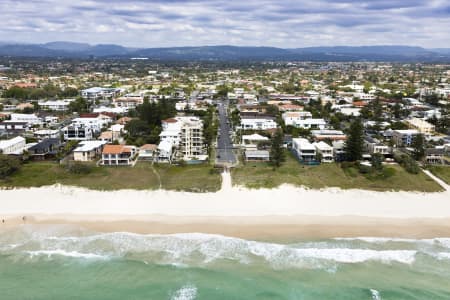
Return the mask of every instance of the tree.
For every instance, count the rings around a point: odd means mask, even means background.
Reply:
[[[347,140],[345,144],[345,149],[346,159],[349,161],[356,161],[362,158],[364,138],[364,132],[362,123],[360,119],[358,118],[351,123],[349,131]]]
[[[7,177],[20,169],[21,165],[20,161],[16,158],[10,157],[6,155],[2,154],[0,154],[0,179],[3,179]]]
[[[378,153],[374,153],[371,158],[371,162],[372,168],[373,170],[380,171],[383,169],[383,165],[382,164],[384,160],[384,156],[382,154]]]
[[[272,141],[270,153],[270,160],[273,166],[277,168],[281,166],[281,165],[285,160],[285,155],[283,145],[284,136],[282,131],[281,130],[277,130],[272,138]]]
[[[425,155],[425,142],[424,138],[422,134],[418,134],[413,140],[411,144],[412,149],[413,147],[413,151],[412,155],[414,159],[418,161],[422,159]]]

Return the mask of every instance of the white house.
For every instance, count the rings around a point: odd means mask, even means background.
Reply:
[[[286,112],[282,114],[282,118],[286,126],[295,126],[296,123],[300,120],[310,119],[313,117],[312,116],[311,112],[307,111],[300,111],[296,112]]]
[[[99,141],[83,141],[79,143],[77,148],[73,150],[74,156],[74,160],[77,161],[89,161],[94,160],[97,156],[101,155],[103,147],[106,143],[107,142]]]
[[[24,114],[12,113],[10,116],[10,121],[15,122],[25,122],[31,126],[35,125],[39,125],[42,124],[42,119],[37,116],[34,114]]]
[[[105,145],[102,152],[102,165],[109,166],[128,166],[133,164],[137,149],[135,146],[125,145]]]
[[[95,133],[93,128],[82,125],[70,125],[63,128],[64,140],[91,140],[95,137],[94,136]]]
[[[249,130],[247,129],[254,130],[261,130],[276,129],[278,126],[274,119],[272,118],[266,117],[268,118],[258,117],[255,118],[246,116],[241,118],[241,120],[240,129]]]
[[[242,147],[246,149],[247,150],[257,150],[258,143],[270,141],[269,140],[269,138],[258,134],[254,134],[250,135],[243,135],[242,138]]]
[[[317,129],[322,130],[326,128],[327,126],[327,124],[325,120],[323,119],[305,119],[303,120],[297,120],[294,124],[293,126],[298,128],[311,129]]]
[[[61,133],[60,130],[42,129],[44,130],[38,130],[33,132],[34,137],[39,138],[37,139],[55,138],[59,138]]]
[[[318,142],[314,142],[313,145],[316,149],[316,152],[320,154],[321,156],[321,162],[326,162],[326,163],[335,161],[334,160],[333,147],[322,141]]]
[[[69,104],[75,100],[73,99],[65,99],[63,100],[55,100],[38,102],[39,107],[44,110],[59,111],[67,111],[69,108]]]
[[[26,145],[26,141],[25,138],[19,136],[8,140],[0,140],[0,154],[22,154],[24,149]]]
[[[306,139],[302,138],[294,138],[292,141],[292,146],[294,151],[295,149],[298,158],[303,162],[310,162],[315,161],[316,157],[316,147],[312,144]]]
[[[103,98],[108,98],[116,96],[120,91],[120,89],[114,88],[110,88],[95,87],[91,88],[85,89],[81,91],[81,96],[86,99],[91,100],[95,100]]]

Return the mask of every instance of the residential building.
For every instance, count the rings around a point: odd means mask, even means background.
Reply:
[[[323,119],[316,119],[310,118],[312,119],[296,120],[293,126],[297,128],[310,129],[317,129],[324,130],[327,126],[327,124],[325,120]]]
[[[315,161],[316,159],[316,147],[312,144],[306,139],[302,138],[295,138],[293,139],[292,140],[292,146],[297,156],[301,162],[306,162],[306,163]]]
[[[59,138],[61,134],[60,130],[42,129],[44,130],[38,130],[33,132],[34,137],[39,138],[37,139],[55,138]]]
[[[345,160],[345,141],[341,140],[337,140],[332,142],[334,156],[334,160],[337,162],[340,162]]]
[[[425,159],[424,159],[427,164],[444,164],[445,162],[444,158],[445,154],[445,150],[442,148],[429,148],[431,149],[426,149],[425,154]]]
[[[16,134],[25,132],[28,128],[28,123],[26,122],[19,122],[8,120],[4,120],[6,121],[0,122],[0,131],[6,132],[8,134]]]
[[[270,152],[266,150],[246,150],[244,154],[244,155],[246,161],[261,162],[265,162],[270,161]]]
[[[405,147],[410,146],[416,136],[420,134],[419,130],[409,129],[407,130],[393,130],[392,133],[392,137],[395,144],[399,147]]]
[[[195,117],[186,117],[182,119],[180,135],[180,141],[179,148],[180,156],[185,160],[197,159],[202,160],[207,160],[206,150],[204,146],[203,133],[203,122],[199,118]]]
[[[243,135],[242,138],[242,147],[246,149],[247,150],[253,150],[253,151],[258,149],[258,145],[261,143],[268,142],[269,140],[269,138],[258,134],[253,134],[251,135]]]
[[[374,138],[370,137],[366,137],[364,142],[367,152],[372,155],[377,153],[386,156],[391,154],[391,147],[388,146],[382,143],[378,140]]]
[[[428,135],[434,132],[435,130],[435,126],[426,121],[422,119],[417,118],[407,119],[406,121],[410,127],[416,129],[421,133]]]
[[[321,162],[329,163],[334,161],[333,147],[332,147],[323,141],[319,141],[321,142],[315,142],[311,144],[316,148],[316,153],[320,154],[321,160]]]
[[[329,140],[334,141],[342,140],[346,140],[346,136],[342,131],[338,130],[312,130],[311,132],[312,136],[315,141]]]
[[[54,111],[67,111],[69,108],[70,103],[74,101],[74,99],[66,99],[62,100],[55,100],[38,102],[40,109]]]
[[[56,156],[61,146],[61,142],[59,138],[48,138],[50,139],[45,139],[38,143],[37,143],[29,148],[28,149],[28,153],[32,159],[43,160],[52,157]]]
[[[128,166],[133,164],[135,156],[137,150],[135,146],[125,145],[105,145],[102,152],[102,165],[109,166]]]
[[[297,122],[301,120],[310,119],[312,118],[312,116],[311,112],[307,111],[301,111],[297,112],[286,112],[282,114],[282,118],[286,126],[290,126],[299,127],[295,125],[298,123]]]
[[[72,140],[80,140],[78,141],[87,140],[92,140],[94,137],[95,133],[93,128],[82,125],[70,125],[63,128],[64,139],[65,141]]]
[[[34,114],[24,114],[12,113],[10,116],[10,121],[15,122],[25,122],[31,126],[37,125],[41,125],[43,120]]]
[[[246,117],[241,117],[241,123],[239,128],[245,130],[263,130],[276,129],[278,126],[274,118],[270,117],[254,117],[244,116]]]
[[[77,148],[73,151],[75,161],[91,161],[100,156],[102,153],[103,148],[106,143],[107,142],[99,141],[83,141],[78,144]]]
[[[0,154],[6,154],[4,155],[11,154],[18,154],[16,155],[22,154],[24,149],[25,149],[26,143],[26,142],[25,138],[18,136],[8,140],[0,140]]]
[[[134,109],[139,105],[143,104],[144,101],[143,97],[139,96],[136,96],[128,95],[126,96],[114,99],[113,102],[113,103],[115,107],[125,108],[128,110],[130,109]]]
[[[157,158],[158,152],[158,146],[154,144],[145,144],[139,148],[138,159],[138,160],[143,161],[153,161]]]
[[[95,87],[91,88],[85,89],[81,91],[81,96],[86,99],[93,101],[93,100],[109,98],[117,96],[120,92],[120,89],[114,88],[110,88]]]

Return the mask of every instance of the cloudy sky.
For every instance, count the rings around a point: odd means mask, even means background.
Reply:
[[[2,23],[0,27],[0,41],[10,41],[36,43],[52,41],[72,41],[93,43],[114,43],[128,46],[143,47],[211,45],[233,45],[272,46],[288,48],[308,46],[335,45],[379,45],[383,44],[412,45],[427,47],[450,47],[450,0],[368,0],[364,1],[348,0],[188,0],[71,0],[0,0]]]

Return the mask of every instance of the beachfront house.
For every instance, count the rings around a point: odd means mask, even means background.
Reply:
[[[7,155],[11,154],[14,155],[18,155],[22,154],[24,150],[26,145],[26,139],[22,137],[18,136],[8,140],[0,140],[0,154],[4,154]]]
[[[246,150],[248,150],[253,151],[258,149],[258,145],[262,143],[266,143],[269,142],[269,138],[258,134],[254,134],[250,135],[243,135],[242,138],[242,147]]]
[[[305,163],[314,162],[316,159],[316,147],[307,140],[308,139],[302,138],[294,138],[292,141],[292,148],[294,152],[300,161]]]
[[[270,152],[266,150],[245,150],[244,157],[247,162],[265,162],[270,161]]]
[[[318,141],[320,142],[315,142],[311,144],[316,148],[316,153],[318,153],[320,157],[320,161],[326,163],[330,163],[334,161],[333,147],[332,147],[323,141]]]
[[[54,157],[56,156],[61,147],[61,142],[59,138],[49,138],[41,141],[42,142],[37,143],[29,148],[28,149],[28,153],[30,157],[31,158],[37,160],[43,160]]]
[[[139,148],[138,159],[140,161],[154,161],[157,156],[158,152],[158,146],[154,144],[145,144]]]
[[[84,162],[93,160],[101,155],[103,148],[106,143],[107,142],[99,141],[83,141],[78,144],[77,148],[73,151],[75,161],[84,161]]]
[[[102,160],[101,164],[105,166],[129,166],[133,164],[137,150],[136,146],[126,145],[105,145],[102,152]]]

